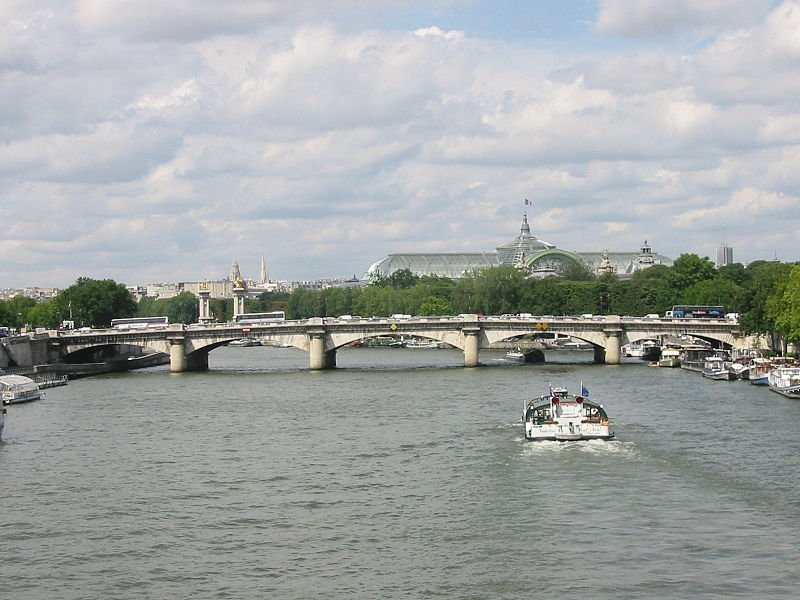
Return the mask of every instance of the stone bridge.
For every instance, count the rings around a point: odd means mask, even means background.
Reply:
[[[216,324],[171,325],[167,327],[138,330],[93,330],[89,332],[60,332],[49,339],[49,355],[62,362],[75,352],[120,344],[138,346],[169,354],[172,372],[208,369],[208,354],[215,348],[244,337],[293,346],[309,353],[310,369],[317,370],[336,367],[336,350],[354,341],[393,334],[445,342],[464,351],[464,366],[471,367],[479,365],[479,350],[495,342],[517,338],[524,335],[548,332],[563,334],[590,343],[594,348],[594,362],[609,364],[620,364],[621,345],[666,335],[687,335],[711,341],[722,347],[743,347],[747,342],[735,323],[719,319],[650,319],[614,316],[573,317],[567,316],[494,316],[462,315],[457,317],[364,318],[315,318],[254,325]]]

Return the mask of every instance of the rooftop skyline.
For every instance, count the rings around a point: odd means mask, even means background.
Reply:
[[[646,238],[655,251],[674,258],[688,251],[712,258],[723,241],[735,249],[736,261],[800,260],[800,171],[800,0],[673,1],[569,0],[558,4],[478,0],[391,0],[326,2],[133,0],[13,0],[0,5],[0,94],[2,98],[0,161],[0,287],[68,286],[81,276],[137,283],[197,280],[224,275],[233,256],[255,277],[263,254],[272,280],[306,280],[361,275],[373,261],[394,252],[487,252],[512,236],[525,208],[534,234],[568,251],[636,250]]]

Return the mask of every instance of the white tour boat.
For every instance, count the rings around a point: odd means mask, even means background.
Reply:
[[[787,397],[800,399],[800,367],[778,367],[769,372],[768,376],[769,380],[768,384],[770,389]]]
[[[526,405],[523,418],[526,440],[539,441],[570,441],[596,439],[605,440],[613,439],[615,435],[610,426],[609,419],[602,405],[588,399],[588,390],[581,384],[582,394],[570,397],[566,388],[550,386],[550,393],[529,401]]]
[[[4,375],[0,377],[0,395],[4,404],[14,404],[34,401],[45,397],[44,392],[40,390],[38,384],[30,378],[19,375]]]

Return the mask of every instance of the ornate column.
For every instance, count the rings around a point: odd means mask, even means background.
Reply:
[[[207,282],[204,281],[200,283],[198,293],[199,297],[198,318],[198,322],[205,323],[212,321],[212,318],[210,314],[210,293]]]
[[[233,298],[234,302],[233,307],[233,318],[235,322],[237,316],[245,312],[244,305],[244,300],[246,289],[243,284],[240,288],[237,281],[237,285],[233,289]]]

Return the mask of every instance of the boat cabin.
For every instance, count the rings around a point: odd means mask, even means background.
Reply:
[[[40,399],[43,394],[36,382],[27,377],[19,375],[4,375],[0,377],[0,396],[3,402],[9,404],[29,402]]]
[[[538,425],[560,422],[589,423],[599,423],[608,422],[608,417],[602,406],[581,396],[569,397],[566,389],[553,387],[551,396],[543,396],[530,401],[526,407],[525,420]]]

